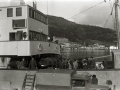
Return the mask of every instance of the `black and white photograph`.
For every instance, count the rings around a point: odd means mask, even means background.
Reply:
[[[120,0],[0,0],[0,90],[120,90],[120,36]]]

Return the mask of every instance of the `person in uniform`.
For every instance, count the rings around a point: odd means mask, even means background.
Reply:
[[[37,69],[37,66],[36,61],[32,56],[32,60],[31,58],[29,65],[29,69]]]

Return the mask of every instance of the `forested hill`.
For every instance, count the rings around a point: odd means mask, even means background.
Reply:
[[[116,44],[113,42],[117,40],[116,39],[117,36],[115,31],[107,28],[98,27],[98,26],[83,25],[74,23],[64,19],[64,18],[53,16],[48,16],[49,28],[49,34],[52,38],[52,36],[63,37],[68,38],[70,41],[82,43],[84,42],[89,45],[90,44],[97,43],[97,42],[108,44]]]

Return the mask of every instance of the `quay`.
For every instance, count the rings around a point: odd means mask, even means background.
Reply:
[[[104,85],[99,87],[100,90],[107,90],[109,90],[105,88],[111,87],[112,90],[119,90],[120,88],[120,80],[119,75],[120,77],[120,71],[119,69],[105,70],[70,70],[56,69],[58,70],[52,69],[45,69],[41,70],[0,70],[0,90],[25,90],[23,89],[22,89],[26,75],[26,74],[30,76],[31,75],[36,75],[34,82],[34,90],[64,90],[77,90],[80,89],[81,90],[80,88],[83,90],[87,90],[85,88],[87,87],[83,86],[85,87],[76,87],[79,88],[77,89],[74,88],[72,84],[72,80],[73,76],[75,78],[74,76],[76,73],[79,79],[81,74],[82,75],[84,76],[88,74],[87,73],[91,74],[91,75],[95,74],[97,76],[98,80],[98,85]],[[111,81],[112,82],[109,86],[107,83],[107,81]],[[88,90],[94,90],[89,88]],[[83,78],[82,79],[83,81]],[[97,86],[96,87],[97,89]],[[107,87],[104,87],[105,86]],[[103,89],[100,89],[101,88]]]

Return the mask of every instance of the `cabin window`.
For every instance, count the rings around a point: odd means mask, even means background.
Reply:
[[[32,40],[32,32],[29,32],[29,39]]]
[[[39,13],[38,15],[38,19],[40,22],[41,18],[41,15]]]
[[[18,31],[16,32],[10,32],[9,35],[9,40],[12,41],[17,41],[22,40],[23,35],[23,31]]]
[[[36,12],[34,10],[34,18],[36,18]]]
[[[9,32],[9,40],[11,41],[15,41],[15,32],[11,32],[10,34]]]
[[[29,9],[29,15],[32,19],[33,17],[33,10],[31,9]]]
[[[43,23],[43,18],[44,18],[41,14],[41,20]]]
[[[17,31],[15,34],[15,40],[18,40],[16,41],[21,40],[22,40],[23,35],[23,31]]]
[[[22,16],[22,8],[16,8],[16,16]]]
[[[47,21],[45,16],[42,16],[41,14],[41,20],[42,22],[47,23],[46,21]]]
[[[7,17],[13,17],[13,8],[8,8],[7,11]]]
[[[36,19],[39,20],[39,13],[36,14]]]
[[[17,20],[13,20],[13,28],[16,29],[21,28],[25,28],[25,19],[19,19]]]

